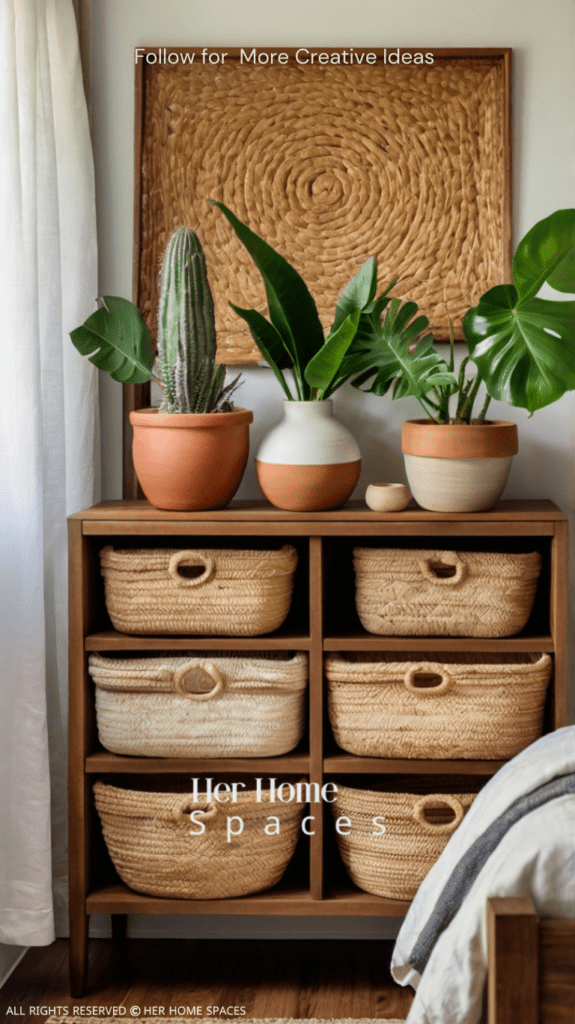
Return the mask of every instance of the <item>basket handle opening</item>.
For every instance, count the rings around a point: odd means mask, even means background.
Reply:
[[[407,670],[404,676],[404,686],[410,692],[415,694],[419,697],[436,697],[446,693],[454,686],[454,679],[447,671],[444,666],[434,663],[414,664]]]
[[[455,553],[449,552],[445,552],[438,556],[424,559],[419,562],[419,566],[424,576],[427,580],[435,585],[450,586],[456,585],[464,579],[467,572],[467,565]]]
[[[209,581],[213,576],[215,569],[213,559],[209,556],[192,551],[183,550],[174,553],[170,559],[168,571],[175,584],[180,587],[197,587]],[[197,575],[187,576],[180,574],[180,567],[197,567],[204,570]]]
[[[209,803],[206,809],[196,808],[193,797],[188,793],[184,798],[181,805],[174,813],[174,820],[179,823],[190,823],[190,814],[194,810],[196,819],[205,822],[213,819],[216,815],[218,811],[218,806],[213,800]]]
[[[464,809],[461,803],[456,797],[449,795],[437,795],[429,794],[420,798],[413,807],[413,816],[416,822],[427,832],[433,834],[448,834],[454,831],[462,821],[464,813]],[[447,822],[435,822],[426,816],[425,811],[429,809],[441,809],[445,807],[450,808],[454,814],[453,819]]]
[[[172,691],[188,699],[196,701],[205,701],[213,698],[224,690],[224,678],[212,662],[201,659],[192,659],[181,666],[175,671],[172,680]],[[214,685],[210,691],[199,691],[188,688],[198,684],[198,669],[213,680]]]

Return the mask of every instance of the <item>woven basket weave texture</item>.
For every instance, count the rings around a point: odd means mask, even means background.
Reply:
[[[105,748],[116,754],[168,757],[249,757],[281,755],[293,749],[301,739],[305,725],[305,696],[308,674],[307,653],[271,652],[254,652],[244,656],[231,656],[222,652],[185,652],[179,657],[171,655],[120,659],[91,654],[88,669],[96,685],[96,709],[99,738]]]
[[[99,781],[94,784],[95,803],[101,820],[104,838],[113,863],[123,882],[136,891],[164,897],[199,899],[213,899],[239,896],[262,891],[276,884],[284,873],[295,850],[304,804],[271,802],[265,789],[259,804],[254,790],[238,790],[236,803],[193,802],[193,794],[175,791],[159,792],[123,788]],[[227,842],[227,818],[232,816],[243,819],[243,831]],[[280,819],[279,834],[267,835],[264,830],[270,814]],[[199,811],[193,824],[189,813],[194,810]],[[204,834],[190,834],[199,832],[199,822],[204,825]],[[239,825],[234,821],[231,829],[238,833]]]
[[[418,781],[418,793],[394,792],[388,780],[385,784],[391,790],[383,792],[339,786],[335,802],[331,805],[333,817],[346,816],[351,823],[348,835],[336,833],[338,847],[349,876],[358,887],[370,893],[392,899],[411,900],[425,876],[442,853],[451,835],[473,802],[476,794],[462,791],[464,782],[444,776],[441,780]],[[373,824],[373,817],[379,818],[379,824]],[[433,793],[432,786],[442,788]]]
[[[367,631],[380,635],[499,637],[514,635],[524,628],[533,606],[541,564],[540,553],[514,554],[491,552],[463,552],[396,548],[390,549],[356,548],[353,553],[356,576],[356,606],[360,620]]]
[[[376,652],[363,654],[345,653],[327,656],[325,666],[328,683],[328,710],[336,741],[345,750],[356,755],[394,758],[467,759],[510,759],[537,739],[542,733],[545,696],[551,675],[552,661],[548,654],[424,653],[413,654]]]
[[[114,627],[121,632],[140,634],[178,633],[249,636],[272,632],[280,627],[289,611],[298,552],[287,544],[281,550],[173,549],[147,549],[115,550],[109,545],[101,550],[101,569],[105,582],[106,605]],[[190,575],[195,570],[199,575]]]
[[[227,303],[265,311],[265,290],[251,259],[221,216],[207,203],[210,195],[228,205],[246,224],[294,264],[317,301],[320,319],[328,331],[341,290],[370,254],[378,255],[379,293],[394,276],[400,280],[393,293],[409,295],[427,316],[436,337],[449,338],[449,317],[458,328],[465,311],[489,288],[505,279],[505,205],[504,70],[498,58],[436,57],[433,66],[333,65],[298,64],[258,66],[229,57],[216,68],[197,60],[191,65],[146,65],[141,180],[142,190],[138,304],[153,335],[157,320],[157,269],[170,233],[179,225],[194,224],[204,247],[213,291],[220,362],[243,363],[260,359],[249,332]]]

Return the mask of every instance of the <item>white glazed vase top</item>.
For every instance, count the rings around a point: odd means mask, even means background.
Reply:
[[[298,464],[303,465],[313,465],[352,462],[361,459],[361,453],[355,440],[348,430],[333,415],[333,405],[330,399],[322,401],[284,401],[284,419],[268,433],[261,444],[256,457],[258,461],[286,465]]]
[[[333,405],[330,399],[322,401],[284,401],[284,419],[265,436],[256,455],[256,468],[260,487],[269,501],[277,507],[297,511],[319,510],[339,507],[346,501],[357,483],[361,468],[361,453],[353,436],[333,415]]]

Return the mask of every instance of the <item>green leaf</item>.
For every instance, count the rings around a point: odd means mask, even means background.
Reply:
[[[350,375],[357,375],[351,383],[358,388],[373,378],[371,385],[367,390],[378,395],[385,395],[393,383],[393,399],[412,396],[421,400],[434,387],[444,385],[450,386],[456,384],[455,378],[448,371],[447,364],[438,354],[433,346],[433,335],[429,332],[417,342],[413,351],[409,351],[418,335],[430,325],[426,316],[413,318],[419,309],[414,302],[401,303],[400,299],[392,299],[382,323],[372,322],[370,331],[358,335],[342,367]]]
[[[568,390],[575,390],[575,302],[560,302],[535,298],[519,307],[516,290],[511,286],[499,286],[484,295],[476,308],[469,310],[463,321],[464,332],[472,357],[484,381],[489,395],[496,399],[506,401],[511,405],[528,409],[531,413],[556,401]]]
[[[396,283],[398,279],[394,278],[389,284],[385,290],[364,312],[367,313],[372,314],[379,319],[391,300],[389,293]]]
[[[209,199],[210,203],[218,207],[224,214],[253,259],[264,281],[271,322],[281,336],[285,347],[292,355],[295,371],[303,382],[303,369],[324,343],[324,335],[315,303],[304,281],[293,267],[267,243],[245,225],[222,203]]]
[[[348,316],[357,311],[362,311],[372,303],[375,297],[377,285],[377,260],[374,255],[364,263],[358,272],[348,283],[344,289],[336,307],[334,320],[329,335],[333,335]]]
[[[336,376],[341,365],[343,358],[355,336],[360,318],[360,310],[356,310],[348,315],[334,332],[330,333],[323,346],[309,362],[305,371],[305,378],[308,384],[323,391],[328,388]]]
[[[533,412],[559,399],[566,391],[575,389],[575,302],[542,299],[535,296],[545,281],[561,292],[575,292],[575,210],[559,210],[533,227],[519,244],[513,260],[514,285],[497,285],[482,296],[477,306],[467,312],[463,321],[463,328],[471,356],[483,379],[489,396]]]
[[[70,332],[70,337],[74,345],[81,354],[87,356],[94,365],[107,372],[116,380],[122,383],[140,384],[152,380],[153,355],[151,335],[137,307],[129,301],[120,297],[104,296],[105,306],[95,312],[79,327]]]
[[[513,279],[517,291],[519,306],[536,296],[545,281],[558,291],[575,293],[575,209],[557,211],[539,222],[529,231],[518,245],[513,261]]]
[[[290,354],[286,349],[280,335],[273,325],[260,313],[254,309],[247,310],[237,306],[230,302],[229,304],[234,311],[246,321],[253,339],[274,373],[286,395],[290,400],[292,396],[281,370],[293,367],[293,360]]]

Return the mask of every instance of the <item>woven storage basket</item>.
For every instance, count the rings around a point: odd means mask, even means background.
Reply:
[[[100,741],[106,749],[119,754],[168,757],[252,757],[280,755],[294,749],[303,734],[308,667],[307,653],[255,652],[240,657],[218,652],[183,652],[181,656],[170,655],[121,659],[90,655],[89,670],[96,685],[96,711]]]
[[[115,550],[109,545],[101,550],[101,569],[105,582],[106,605],[113,624],[118,631],[135,634],[200,633],[219,635],[257,635],[271,632],[280,627],[289,610],[298,553],[288,544],[280,550],[166,549]]]
[[[393,899],[411,900],[425,876],[443,851],[449,839],[475,798],[475,793],[461,792],[461,783],[449,777],[420,784],[418,794],[393,791],[364,790],[339,786],[335,802],[330,805],[334,817],[347,816],[351,823],[348,835],[336,833],[338,847],[349,876],[358,887],[373,894]],[[383,824],[373,824],[373,817],[384,818]],[[432,785],[441,786],[441,792],[431,792]],[[392,788],[389,781],[381,785]],[[385,834],[372,834],[381,832],[383,826]]]
[[[483,637],[504,637],[520,632],[528,620],[534,600],[541,563],[540,553],[519,554],[441,551],[437,550],[356,548],[353,553],[356,576],[356,606],[362,624],[368,632],[385,635],[437,635]]]
[[[328,687],[328,710],[333,731],[338,745],[353,754],[394,758],[441,758],[510,759],[537,739],[542,733],[545,696],[552,670],[552,662],[549,654],[418,653],[417,659],[411,654],[378,652],[371,654],[342,653],[328,656],[325,665]]]
[[[267,889],[276,884],[285,872],[297,842],[304,804],[269,802],[269,793],[264,788],[261,802],[257,803],[255,790],[238,791],[237,802],[193,802],[193,795],[179,790],[178,784],[163,792],[123,788],[99,781],[94,784],[95,803],[101,820],[104,838],[112,861],[122,880],[136,891],[164,897],[199,899],[215,899],[245,895]],[[227,817],[243,819],[243,831],[227,841]],[[279,834],[267,835],[264,830],[271,814],[280,820]],[[232,822],[232,833],[239,833],[239,824]],[[193,824],[189,812],[198,810]],[[198,834],[200,823],[204,825],[204,834]]]

